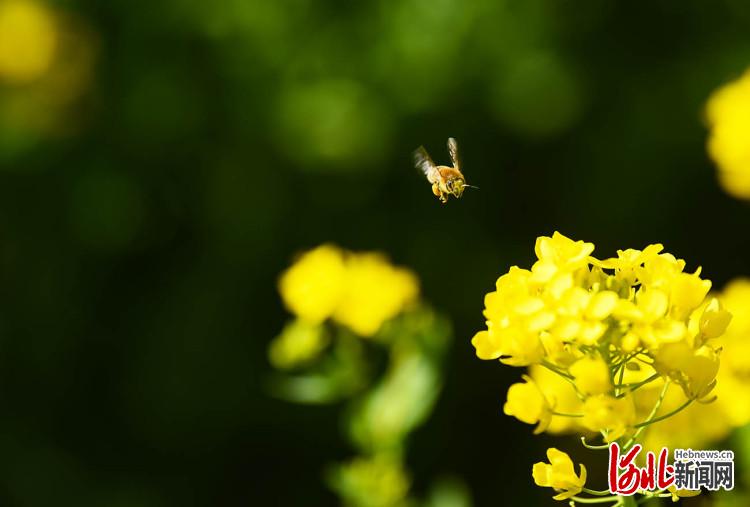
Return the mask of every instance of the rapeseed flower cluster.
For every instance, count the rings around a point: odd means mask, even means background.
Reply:
[[[717,165],[719,181],[725,190],[732,195],[739,198],[750,199],[750,69],[743,76],[715,91],[708,101],[706,108],[706,116],[710,131],[708,142],[708,152]]]
[[[382,254],[350,252],[332,245],[322,245],[303,254],[280,276],[278,286],[283,303],[293,316],[268,347],[269,362],[279,371],[270,379],[269,388],[279,397],[299,403],[318,403],[346,402],[341,423],[348,441],[356,452],[353,458],[328,466],[327,483],[345,505],[353,507],[391,507],[417,505],[410,494],[411,480],[405,459],[408,436],[429,417],[441,392],[443,359],[450,341],[450,329],[447,322],[419,301],[419,285],[416,276],[409,270],[392,265]],[[437,481],[432,495],[458,494],[442,492],[446,484]]]
[[[419,296],[419,285],[416,276],[409,270],[394,266],[381,254],[349,252],[326,243],[301,255],[292,266],[281,275],[278,286],[284,304],[296,318],[270,346],[269,357],[273,365],[280,368],[293,367],[315,358],[328,342],[328,335],[321,325],[327,321],[343,325],[358,336],[365,338],[373,337],[380,329],[382,325],[416,303]]]
[[[692,272],[685,271],[686,263],[663,250],[662,245],[650,245],[642,250],[619,250],[616,257],[601,260],[592,256],[594,244],[574,240],[556,232],[550,237],[539,237],[535,245],[536,261],[529,270],[514,266],[497,280],[496,289],[485,297],[486,328],[471,339],[479,359],[495,359],[512,366],[528,368],[522,382],[510,386],[503,411],[528,424],[536,424],[535,433],[577,432],[585,439],[600,434],[605,443],[618,441],[623,448],[658,435],[659,423],[687,414],[687,410],[716,410],[710,403],[715,400],[723,336],[732,319],[726,298],[710,296],[711,281],[701,278],[700,268]],[[585,468],[576,476],[570,457],[555,449],[549,449],[550,464],[536,463],[533,475],[537,485],[555,488],[557,499],[575,499],[584,490]]]
[[[331,245],[322,245],[302,255],[280,278],[279,290],[286,307],[299,318],[310,323],[320,323],[329,318],[348,327],[357,334],[367,337],[375,334],[384,322],[392,318],[416,300],[419,294],[418,280],[411,271],[391,265],[385,257],[376,253],[358,253],[348,252]]]

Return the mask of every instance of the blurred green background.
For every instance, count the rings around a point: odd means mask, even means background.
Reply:
[[[0,504],[12,506],[334,505],[335,499],[321,481],[321,465],[349,456],[339,431],[336,407],[306,408],[268,396],[266,346],[287,317],[276,291],[276,277],[299,251],[330,241],[354,250],[381,250],[420,275],[424,297],[453,320],[456,339],[448,358],[446,387],[432,419],[413,436],[409,457],[417,493],[434,476],[453,474],[467,481],[477,505],[551,504],[550,493],[532,485],[529,469],[557,439],[532,437],[531,428],[501,414],[505,390],[521,371],[476,359],[469,339],[482,325],[483,296],[510,265],[531,265],[535,237],[556,231],[595,243],[600,257],[657,241],[721,287],[731,277],[750,274],[750,207],[721,193],[706,153],[702,108],[710,92],[750,66],[750,4],[742,1],[484,0],[375,0],[347,3],[321,0],[127,1],[68,0],[46,5],[65,19],[72,52],[55,66],[84,62],[77,94],[55,101],[66,89],[3,81],[0,91]],[[446,137],[458,138],[469,183],[482,188],[441,206],[411,163],[411,150],[424,143],[437,162],[447,162]]]

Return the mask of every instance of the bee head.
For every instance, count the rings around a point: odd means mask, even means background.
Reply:
[[[455,178],[449,179],[446,183],[447,188],[449,192],[457,198],[460,198],[464,190],[465,186],[465,182],[463,178],[457,177]]]

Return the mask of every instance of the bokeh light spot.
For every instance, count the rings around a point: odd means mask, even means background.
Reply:
[[[25,83],[37,79],[48,70],[54,57],[57,39],[55,20],[51,12],[40,5],[30,1],[22,0],[12,0],[8,1],[0,1],[0,79],[13,83]]]
[[[577,75],[562,62],[548,55],[540,54],[533,54],[511,61],[508,67],[500,71],[492,92],[491,100],[497,119],[519,134],[531,137],[544,137],[559,133],[570,127],[582,112],[583,100],[582,87]]]
[[[71,226],[81,242],[96,249],[113,250],[125,247],[132,242],[140,228],[144,211],[142,191],[130,175],[121,171],[103,170],[84,174],[74,183],[70,208]]]
[[[358,171],[374,168],[389,147],[392,124],[377,96],[356,82],[344,80],[327,80],[308,85],[295,85],[282,92],[278,115],[281,146],[287,147],[287,156],[297,160],[306,168],[325,171],[334,170]]]

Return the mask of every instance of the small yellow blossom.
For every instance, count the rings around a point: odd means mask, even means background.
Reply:
[[[529,369],[529,374],[551,406],[555,407],[555,411],[566,414],[581,414],[583,409],[583,404],[572,385],[561,376],[539,365],[531,365]],[[569,432],[580,429],[580,418],[554,415],[545,431],[554,434]]]
[[[35,80],[45,73],[51,66],[55,53],[58,37],[54,14],[42,5],[34,1],[26,0],[0,0],[0,80],[4,80],[14,83],[23,83]]]
[[[635,423],[635,408],[632,397],[633,396],[627,395],[621,398],[616,398],[609,395],[604,394],[588,397],[584,404],[582,424],[591,431],[599,432],[604,431],[607,435],[607,441],[614,441],[621,437]]]
[[[580,475],[576,475],[573,462],[567,454],[555,448],[549,448],[547,451],[547,457],[550,463],[539,462],[534,464],[532,470],[532,475],[535,482],[538,486],[553,488],[558,494],[553,497],[556,500],[564,500],[572,497],[581,492],[586,481],[587,473],[585,466],[580,463]]]
[[[505,414],[513,416],[523,422],[530,424],[539,424],[533,433],[537,434],[546,430],[551,421],[552,409],[549,402],[531,377],[524,375],[523,378],[525,382],[511,385],[507,394],[507,400],[503,409]]]
[[[683,389],[687,397],[693,399],[700,399],[708,395],[714,386],[714,381],[719,369],[719,355],[712,347],[705,345],[693,350],[685,340],[680,342],[665,344],[655,353],[654,367],[658,372],[675,380]]]
[[[672,314],[674,318],[683,320],[696,308],[703,302],[711,287],[711,282],[708,280],[703,280],[699,278],[698,273],[694,274],[680,273],[673,280],[670,289],[670,301],[672,308]]]
[[[661,253],[643,259],[643,265],[635,269],[637,280],[644,286],[648,288],[660,289],[668,293],[675,278],[682,273],[686,265],[685,261],[675,258],[672,254],[666,253]]]
[[[297,262],[281,275],[279,282],[279,290],[283,300],[289,310],[300,318],[313,323],[320,323],[332,316],[339,304],[344,290],[346,278],[346,267],[343,252],[335,246],[329,245],[322,245],[302,255]]]
[[[299,320],[296,320],[286,326],[280,335],[272,341],[269,347],[269,359],[272,365],[280,369],[287,369],[300,365],[313,359],[323,350],[328,343],[328,339],[322,326]]]
[[[523,332],[517,328],[507,328],[495,330],[491,325],[488,330],[477,332],[472,341],[478,356],[483,359],[499,359],[506,364],[516,366],[521,366],[538,363],[544,355],[542,344],[538,337]]]
[[[664,250],[664,246],[658,243],[654,245],[649,245],[641,251],[634,248],[629,248],[625,250],[617,250],[617,257],[597,261],[594,258],[595,264],[603,268],[616,270],[619,276],[623,276],[628,278],[635,277],[635,269],[640,267],[643,263],[650,260]]]
[[[538,260],[531,269],[536,281],[543,282],[549,281],[554,275],[560,271],[566,272],[574,270],[586,264],[588,255],[594,250],[594,244],[581,241],[574,241],[555,231],[551,238],[547,237],[538,237],[535,247],[535,251]]]
[[[710,132],[708,143],[708,152],[717,165],[719,182],[728,193],[739,198],[750,199],[750,69],[743,76],[715,91],[708,101],[706,108],[706,116]]]
[[[410,271],[391,266],[383,256],[376,254],[356,254],[349,257],[347,265],[345,288],[340,301],[334,313],[334,319],[348,327],[361,336],[373,336],[384,322],[394,317],[418,297],[418,281]]]
[[[699,330],[705,339],[710,339],[718,337],[725,333],[728,326],[732,319],[732,314],[727,311],[718,299],[712,298],[700,316],[699,325]]]
[[[608,393],[612,388],[609,368],[606,362],[598,355],[594,356],[585,356],[579,360],[570,367],[570,371],[580,392],[586,395],[595,395]]]
[[[419,292],[417,279],[410,271],[392,266],[382,255],[370,253],[349,253],[330,245],[322,245],[304,254],[280,277],[279,290],[286,307],[299,318],[317,325],[330,318],[348,327],[360,336],[367,337],[376,334],[384,322],[394,317],[417,299]]]

